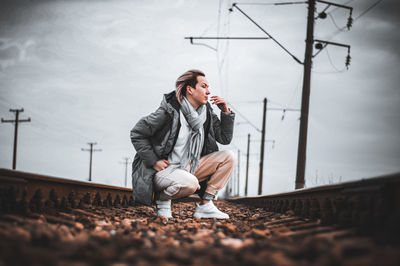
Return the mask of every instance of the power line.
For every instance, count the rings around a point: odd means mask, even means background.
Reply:
[[[301,72],[300,75],[299,75],[297,83],[294,90],[293,91],[293,92],[288,104],[286,105],[291,106],[294,99],[296,95],[298,88],[299,90],[302,74],[301,76]]]
[[[277,138],[277,141],[279,141],[279,143],[283,143],[283,140],[285,140],[289,134],[293,131],[298,124],[299,123],[293,123],[293,125],[287,130],[286,130],[284,134],[280,135],[281,136]],[[298,119],[297,119],[296,122],[300,120]]]
[[[327,54],[328,59],[331,65],[336,71],[336,73],[342,73],[346,71],[346,68],[345,68],[341,70],[340,70],[335,66],[329,53],[328,48],[325,48],[325,50]]]
[[[268,37],[221,37],[217,35],[216,37],[186,37],[183,39],[196,40],[196,39],[199,40],[235,40],[262,40],[271,39]]]
[[[252,101],[233,101],[234,102],[233,103],[238,104],[247,104],[262,103],[262,101],[256,100]],[[231,103],[233,102],[231,101],[230,103]]]
[[[287,107],[283,104],[279,103],[279,102],[271,100],[268,97],[268,101],[272,103],[273,104],[281,106],[281,108],[271,107],[268,108],[268,110],[278,110],[283,111],[281,110],[292,111],[299,111],[299,109],[298,109]],[[240,104],[255,104],[255,103],[259,104],[263,103],[263,101],[255,100],[253,101],[239,101],[229,102],[231,105],[231,103]]]
[[[329,13],[328,15],[334,25],[337,29],[341,31],[345,31],[344,28],[339,27],[332,15]]]
[[[335,8],[331,10],[328,14],[329,14],[335,11],[341,7],[335,7]],[[350,0],[346,2],[342,5],[347,5],[354,1],[355,0]]]
[[[227,97],[228,93],[228,80],[225,81],[223,75],[223,68],[225,61],[226,56],[228,52],[229,44],[229,40],[231,39],[221,38],[220,34],[221,14],[223,0],[219,0],[218,15],[217,38],[217,48],[216,52],[217,66],[219,80],[221,91],[221,93],[223,97]],[[225,14],[225,20],[223,24],[224,30],[224,34],[225,36],[229,36],[230,18],[230,14],[229,12]],[[226,40],[225,42],[225,46],[223,50],[222,49],[221,46],[220,41],[221,39]],[[225,72],[227,77],[228,70],[226,68]],[[223,52],[222,55],[222,60],[221,57],[221,52],[220,54],[221,49]],[[228,0],[228,2],[228,7],[230,4]]]
[[[47,116],[43,115],[42,112],[37,112],[36,113],[35,108],[30,107],[26,108],[23,108],[33,114],[33,116],[37,117],[38,119],[33,122],[32,125],[33,126],[37,123],[42,125],[51,129],[56,128],[70,133],[81,139],[88,140],[90,140],[90,137],[83,135],[80,131],[76,130],[72,127],[67,127],[64,122],[65,121],[60,121],[59,119],[53,120],[51,122],[52,127],[45,123],[43,122],[49,120]],[[1,96],[0,97],[0,101],[3,101],[6,105],[11,106],[13,106],[18,105],[8,100]]]
[[[374,8],[380,3],[384,0],[378,0],[362,12],[356,17],[354,18],[353,23],[357,20],[364,16],[366,14]],[[330,40],[334,38],[336,36],[342,32],[343,32],[343,29],[347,27],[345,26],[336,31],[328,38],[326,39]]]
[[[256,130],[261,133],[261,130],[256,126],[245,116],[240,112],[239,111],[239,110],[230,103],[228,104],[233,108],[236,113],[237,113],[247,122]]]
[[[354,20],[354,21],[360,18],[366,14],[374,8],[380,3],[384,0],[379,0],[377,1],[373,4],[370,6],[356,17]]]
[[[221,91],[221,92],[223,96],[223,91],[224,89],[222,83],[222,77],[221,71],[222,73],[222,68],[220,67],[219,52],[219,39],[217,39],[217,52],[216,50],[217,67],[219,79]],[[220,28],[221,10],[222,9],[221,7],[223,0],[219,0],[218,14],[217,19],[217,37],[221,36],[220,35]]]
[[[251,18],[242,10],[239,7],[238,8],[236,3],[233,3],[232,8],[231,7],[230,11],[233,11],[233,7],[237,9],[238,10],[252,22],[270,38],[277,44],[287,53],[297,62],[300,64],[304,64],[303,63],[279,42],[273,37],[265,30]]]
[[[231,16],[230,12],[228,12],[225,17],[226,17],[226,22],[224,24],[225,29],[225,33],[223,33],[227,36],[230,36],[230,20]],[[225,43],[224,53],[222,58],[220,62],[221,62],[221,68],[222,68],[225,62],[225,59],[228,53],[229,49],[230,40],[228,39]],[[230,0],[228,4],[229,6],[230,4]]]
[[[35,110],[30,109],[26,111],[28,111],[38,118],[38,119],[30,122],[32,122],[30,127],[31,129],[30,133],[31,132],[47,140],[52,139],[53,141],[57,141],[59,142],[61,140],[65,141],[65,137],[62,137],[57,131],[57,134],[50,134],[48,131],[51,130],[59,129],[58,125],[51,127],[47,124],[42,122],[41,120],[45,120],[47,119],[34,111]],[[15,105],[15,104],[1,98],[1,95],[0,97],[0,105],[4,105],[3,106],[8,108],[13,105]],[[86,137],[84,137],[84,139],[89,139]],[[45,128],[47,131],[45,132],[44,133]],[[23,109],[26,110],[26,108]],[[67,127],[66,130],[68,129]]]
[[[294,2],[283,2],[267,3],[259,3],[255,2],[251,3],[252,2],[248,3],[241,3],[239,2],[235,4],[246,5],[266,5],[271,6],[276,5],[274,6],[283,5],[292,5],[301,4],[305,4],[308,2],[306,1],[296,1]]]

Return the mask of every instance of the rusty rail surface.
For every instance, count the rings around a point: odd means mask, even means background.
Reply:
[[[104,206],[127,206],[133,204],[131,195],[132,189],[88,182],[64,179],[18,171],[5,169],[0,169],[0,210],[5,212],[17,210],[23,212],[31,211],[34,212],[41,212],[45,207],[67,208],[71,207],[73,208],[85,205]]]
[[[375,230],[379,232],[385,231],[389,234],[399,235],[400,213],[400,173],[350,182],[338,184],[298,190],[291,192],[264,196],[252,197],[241,197],[228,199],[230,202],[251,205],[257,207],[261,207],[268,211],[280,213],[285,213],[290,212],[300,217],[310,218],[315,220],[319,219],[322,224],[337,224],[345,226],[353,226],[368,230]]]

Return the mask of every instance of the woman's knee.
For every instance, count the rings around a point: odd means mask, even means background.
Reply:
[[[184,188],[189,194],[189,195],[194,193],[196,190],[200,188],[200,186],[198,180],[195,176],[191,175],[191,177],[186,179],[185,181],[180,184],[182,188]]]
[[[177,172],[181,171],[176,177],[175,181],[177,186],[179,186],[179,196],[183,197],[186,196],[193,194],[196,190],[200,188],[200,186],[197,178],[193,175],[183,170],[176,170]]]
[[[230,164],[235,165],[237,161],[237,157],[235,153],[231,150],[226,150],[222,151],[225,157],[225,161]]]

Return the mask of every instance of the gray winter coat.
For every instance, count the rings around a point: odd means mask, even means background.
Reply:
[[[131,140],[137,152],[132,165],[132,176],[133,200],[142,204],[151,205],[154,198],[153,189],[153,178],[156,171],[152,167],[159,159],[167,159],[169,154],[172,152],[177,139],[180,128],[180,105],[176,98],[175,91],[165,94],[160,106],[156,111],[140,120],[131,131]],[[206,104],[207,115],[207,119],[204,125],[205,139],[201,156],[206,155],[219,150],[216,141],[222,144],[229,144],[232,139],[235,113],[227,114],[221,113],[221,121],[213,111],[209,103]],[[200,183],[202,188],[199,193],[201,195],[206,190],[206,181]]]

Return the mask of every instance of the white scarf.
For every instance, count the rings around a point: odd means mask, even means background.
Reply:
[[[205,122],[207,117],[206,112],[206,105],[201,105],[196,111],[187,99],[184,96],[181,103],[181,110],[183,114],[191,129],[191,132],[189,140],[189,144],[183,154],[181,158],[180,168],[185,169],[190,162],[190,173],[194,174],[198,167],[201,153],[201,148],[203,145],[204,140],[203,131],[199,129],[203,126]]]

